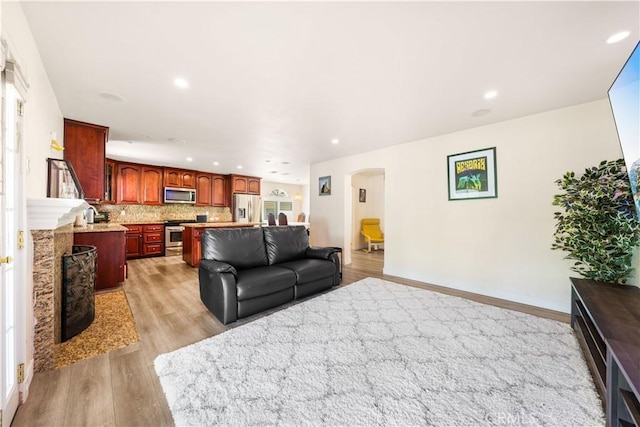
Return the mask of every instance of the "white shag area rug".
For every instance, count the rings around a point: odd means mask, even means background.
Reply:
[[[260,426],[275,425],[298,426],[514,426],[605,426],[601,403],[570,325],[374,278],[367,278],[181,349],[156,357],[155,367],[177,426]]]

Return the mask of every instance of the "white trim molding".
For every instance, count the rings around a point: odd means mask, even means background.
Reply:
[[[74,222],[77,215],[91,206],[85,200],[81,199],[43,198],[37,199],[27,199],[27,216],[28,228],[31,230],[54,230],[57,228]]]

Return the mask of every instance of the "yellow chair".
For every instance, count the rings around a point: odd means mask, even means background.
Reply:
[[[384,234],[380,228],[380,218],[362,218],[361,233],[364,237],[367,244],[367,252],[371,253],[371,244],[384,244]]]

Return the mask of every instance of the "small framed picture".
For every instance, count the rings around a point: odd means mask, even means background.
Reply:
[[[496,147],[490,148],[447,156],[448,168],[448,188],[449,200],[464,200],[486,198],[497,198],[496,157]]]
[[[366,189],[359,189],[359,202],[362,203],[366,203]]]
[[[84,194],[74,170],[70,162],[66,160],[48,158],[48,174],[47,197],[54,198],[59,198],[80,199],[84,198]]]
[[[322,196],[331,195],[331,176],[326,176],[324,177],[320,177],[319,180],[319,195]]]

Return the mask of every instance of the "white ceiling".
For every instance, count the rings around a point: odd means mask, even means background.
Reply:
[[[210,171],[256,175],[273,182],[309,183],[309,164],[603,98],[639,38],[640,2],[281,2],[26,2],[22,3],[64,117],[111,127],[107,154],[116,159]],[[625,41],[610,45],[605,42],[610,35],[624,29],[632,33]],[[179,76],[189,80],[188,89],[177,88],[172,81]],[[482,95],[491,88],[499,93],[494,100],[485,100]],[[99,94],[112,94],[124,98],[124,102],[109,100]],[[488,109],[491,113],[474,118],[473,111]]]

